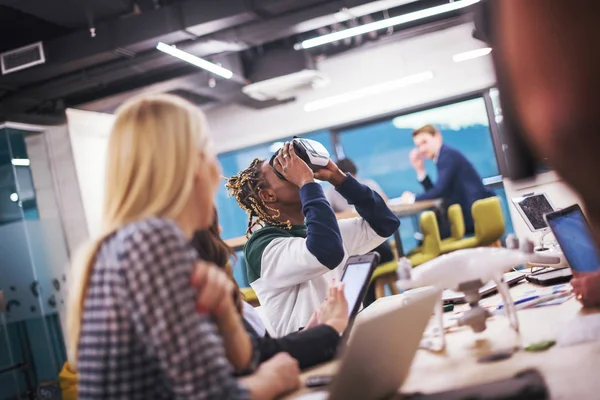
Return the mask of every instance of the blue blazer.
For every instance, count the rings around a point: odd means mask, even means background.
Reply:
[[[462,153],[450,146],[444,144],[441,148],[438,158],[437,163],[438,178],[434,185],[428,176],[421,182],[426,191],[416,196],[416,201],[440,198],[442,197],[445,209],[453,204],[459,204],[462,209],[464,217],[466,230],[469,234],[474,232],[474,224],[471,212],[471,207],[474,202],[481,199],[493,196],[495,195],[483,185],[482,180],[471,163],[465,157]]]

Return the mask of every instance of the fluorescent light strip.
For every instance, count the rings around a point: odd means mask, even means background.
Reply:
[[[490,54],[493,48],[487,47],[486,48],[482,48],[461,53],[453,55],[453,61],[457,63],[485,56]]]
[[[11,161],[12,165],[17,166],[30,166],[30,160],[28,159],[12,159]]]
[[[189,63],[226,79],[231,79],[233,76],[233,72],[227,69],[222,67],[196,56],[176,48],[176,47],[168,45],[162,42],[159,42],[156,47],[158,50]]]
[[[304,105],[304,111],[311,112],[327,108],[372,96],[395,90],[401,88],[426,81],[431,79],[435,76],[431,70],[417,74],[408,76],[398,79],[377,84],[341,94],[309,102]]]
[[[379,30],[426,18],[448,12],[458,10],[473,5],[481,0],[461,0],[409,13],[379,21],[377,21],[352,28],[324,35],[303,41],[295,46],[296,49],[308,49],[329,43],[364,34],[370,32]]]

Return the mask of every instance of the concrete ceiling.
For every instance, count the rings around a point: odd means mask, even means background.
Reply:
[[[234,102],[258,108],[270,105],[249,100],[240,90],[247,82],[247,66],[267,48],[292,48],[293,44],[303,39],[358,24],[445,3],[447,0],[142,0],[0,0],[0,51],[6,51],[37,41],[43,42],[47,62],[21,71],[0,76],[0,119],[16,119],[26,116],[61,115],[66,107],[79,107],[101,111],[110,111],[128,97],[144,91],[177,93],[203,106]],[[221,64],[234,71],[237,79],[222,80],[156,50],[155,46],[158,41],[174,44],[181,49]],[[390,36],[390,32],[383,32],[316,49],[310,56],[326,56]],[[420,22],[429,23],[457,17],[458,12]],[[339,12],[353,13],[349,21],[339,22]]]

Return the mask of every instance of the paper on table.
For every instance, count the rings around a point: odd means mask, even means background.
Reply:
[[[597,315],[591,315],[579,317],[564,324],[562,328],[559,330],[556,341],[558,346],[565,347],[582,343],[600,340],[600,315],[596,314]]]

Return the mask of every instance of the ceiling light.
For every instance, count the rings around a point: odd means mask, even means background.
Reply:
[[[492,48],[488,47],[484,47],[486,48],[482,48],[461,53],[453,55],[453,61],[457,63],[485,56],[490,54],[492,50]]]
[[[18,200],[19,199],[18,194],[13,192],[13,193],[10,194],[10,199],[11,201],[16,203]]]
[[[433,16],[461,9],[479,2],[479,0],[461,0],[409,13],[386,19],[331,33],[303,41],[295,46],[296,50],[303,49],[307,49],[342,40],[348,38],[379,30],[384,29]]]
[[[323,109],[368,97],[384,93],[432,79],[434,75],[432,71],[428,71],[417,74],[408,76],[402,78],[373,85],[356,90],[306,103],[304,106],[304,111],[309,112],[315,111]]]
[[[12,159],[11,161],[13,166],[30,166],[30,160],[28,159]]]
[[[203,59],[186,52],[178,49],[174,46],[168,45],[162,42],[159,42],[156,47],[159,50],[165,53],[189,63],[226,79],[229,79],[233,77],[233,72],[227,69]]]

